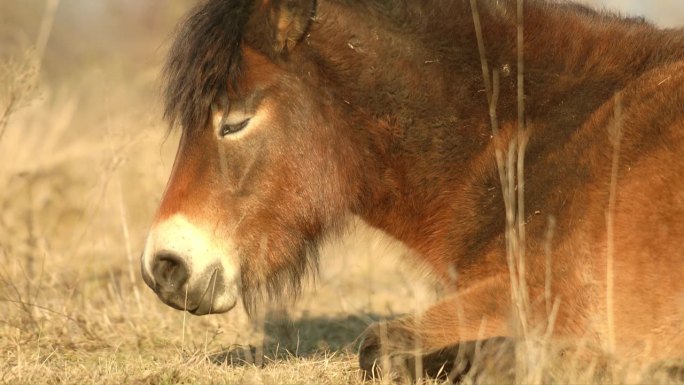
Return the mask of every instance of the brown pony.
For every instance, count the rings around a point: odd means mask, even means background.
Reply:
[[[626,357],[659,359],[683,354],[684,343],[684,30],[661,30],[644,21],[595,12],[578,5],[526,0],[521,20],[513,0],[319,0],[208,0],[194,10],[182,25],[168,58],[165,73],[165,117],[183,131],[174,167],[142,256],[142,277],[166,304],[198,315],[231,311],[240,296],[249,311],[260,293],[296,293],[302,274],[316,267],[316,248],[323,239],[337,235],[352,216],[404,243],[416,260],[430,267],[448,295],[421,315],[369,327],[360,355],[361,367],[370,373],[381,354],[396,355],[421,345],[428,367],[453,359],[444,348],[468,341],[515,339],[517,329],[511,321],[523,282],[529,320],[536,325],[554,319],[553,334],[557,339],[583,339]],[[524,75],[518,63],[517,21],[524,20]],[[506,162],[515,147],[524,150],[524,173],[512,173],[523,161]],[[524,248],[525,271],[508,262]],[[505,195],[525,195],[513,209]],[[510,247],[512,234],[518,236],[517,250]]]

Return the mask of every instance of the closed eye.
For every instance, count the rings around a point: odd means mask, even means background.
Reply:
[[[236,124],[233,124],[223,123],[220,129],[220,136],[223,137],[239,132],[247,126],[250,120],[249,118],[241,122]]]

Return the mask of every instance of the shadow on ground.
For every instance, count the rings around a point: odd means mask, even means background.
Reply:
[[[217,364],[234,366],[251,365],[263,366],[280,359],[296,357],[303,358],[335,353],[356,354],[360,343],[359,337],[371,322],[381,319],[380,315],[372,314],[365,314],[361,316],[331,317],[304,317],[294,320],[282,314],[269,314],[264,325],[264,344],[262,348],[255,346],[235,346],[208,357],[211,361]]]

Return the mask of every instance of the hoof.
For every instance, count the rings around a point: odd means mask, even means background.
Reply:
[[[414,348],[408,348],[412,345],[413,336],[398,323],[388,322],[380,322],[370,325],[362,335],[363,340],[359,350],[359,365],[363,373],[364,379],[375,379],[382,378],[397,381],[407,378],[411,378],[409,363],[413,355],[409,353]]]
[[[362,342],[359,349],[359,366],[362,371],[364,379],[368,380],[381,377],[382,355],[381,353],[383,349],[381,345],[381,340],[379,332],[379,329],[383,329],[378,322],[369,326],[364,332],[362,336]]]
[[[498,371],[506,372],[506,367],[510,364],[513,353],[514,341],[508,338],[501,337],[480,341],[465,341],[461,343],[444,347],[438,350],[427,352],[415,353],[415,348],[411,341],[415,341],[414,336],[406,333],[406,329],[398,328],[392,328],[392,323],[375,323],[368,327],[362,336],[363,339],[359,349],[359,365],[365,380],[382,378],[394,381],[404,381],[414,382],[421,378],[430,378],[451,383],[457,383],[467,375],[479,377],[478,373],[470,373],[472,368],[476,366],[482,369],[482,362],[496,361]],[[481,364],[473,365],[477,359]]]

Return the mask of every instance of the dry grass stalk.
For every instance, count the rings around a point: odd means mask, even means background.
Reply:
[[[6,92],[4,104],[0,114],[0,142],[4,135],[11,115],[31,100],[28,98],[32,97],[38,84],[38,78],[41,69],[41,65],[53,26],[59,0],[47,0],[46,6],[41,23],[34,48],[25,53],[23,58],[17,63],[7,63],[7,73],[3,74],[2,78],[7,78],[9,86]]]
[[[611,131],[609,133],[613,149],[611,168],[611,175],[608,207],[606,213],[606,235],[607,239],[606,256],[606,306],[607,318],[608,344],[605,348],[611,355],[615,350],[614,306],[614,252],[615,248],[614,237],[614,217],[616,201],[621,138],[622,134],[622,96],[619,92],[615,97],[614,118],[614,122],[610,127]]]
[[[506,212],[506,251],[511,287],[511,298],[513,306],[512,318],[514,333],[521,341],[516,346],[516,383],[540,383],[544,381],[544,363],[551,349],[551,335],[560,302],[552,300],[550,291],[552,262],[549,248],[546,261],[547,275],[545,289],[547,314],[550,315],[546,325],[530,325],[529,310],[530,300],[526,282],[525,245],[525,192],[524,169],[525,150],[528,142],[528,133],[525,127],[524,76],[524,38],[523,0],[517,0],[517,85],[518,123],[517,134],[511,138],[506,150],[502,151],[501,143],[496,144],[495,155]],[[499,96],[499,73],[496,69],[489,73],[480,18],[476,0],[470,0],[489,110],[492,133],[495,141],[501,141],[496,110]],[[549,217],[549,228],[546,241],[550,246],[553,228],[554,219]]]

